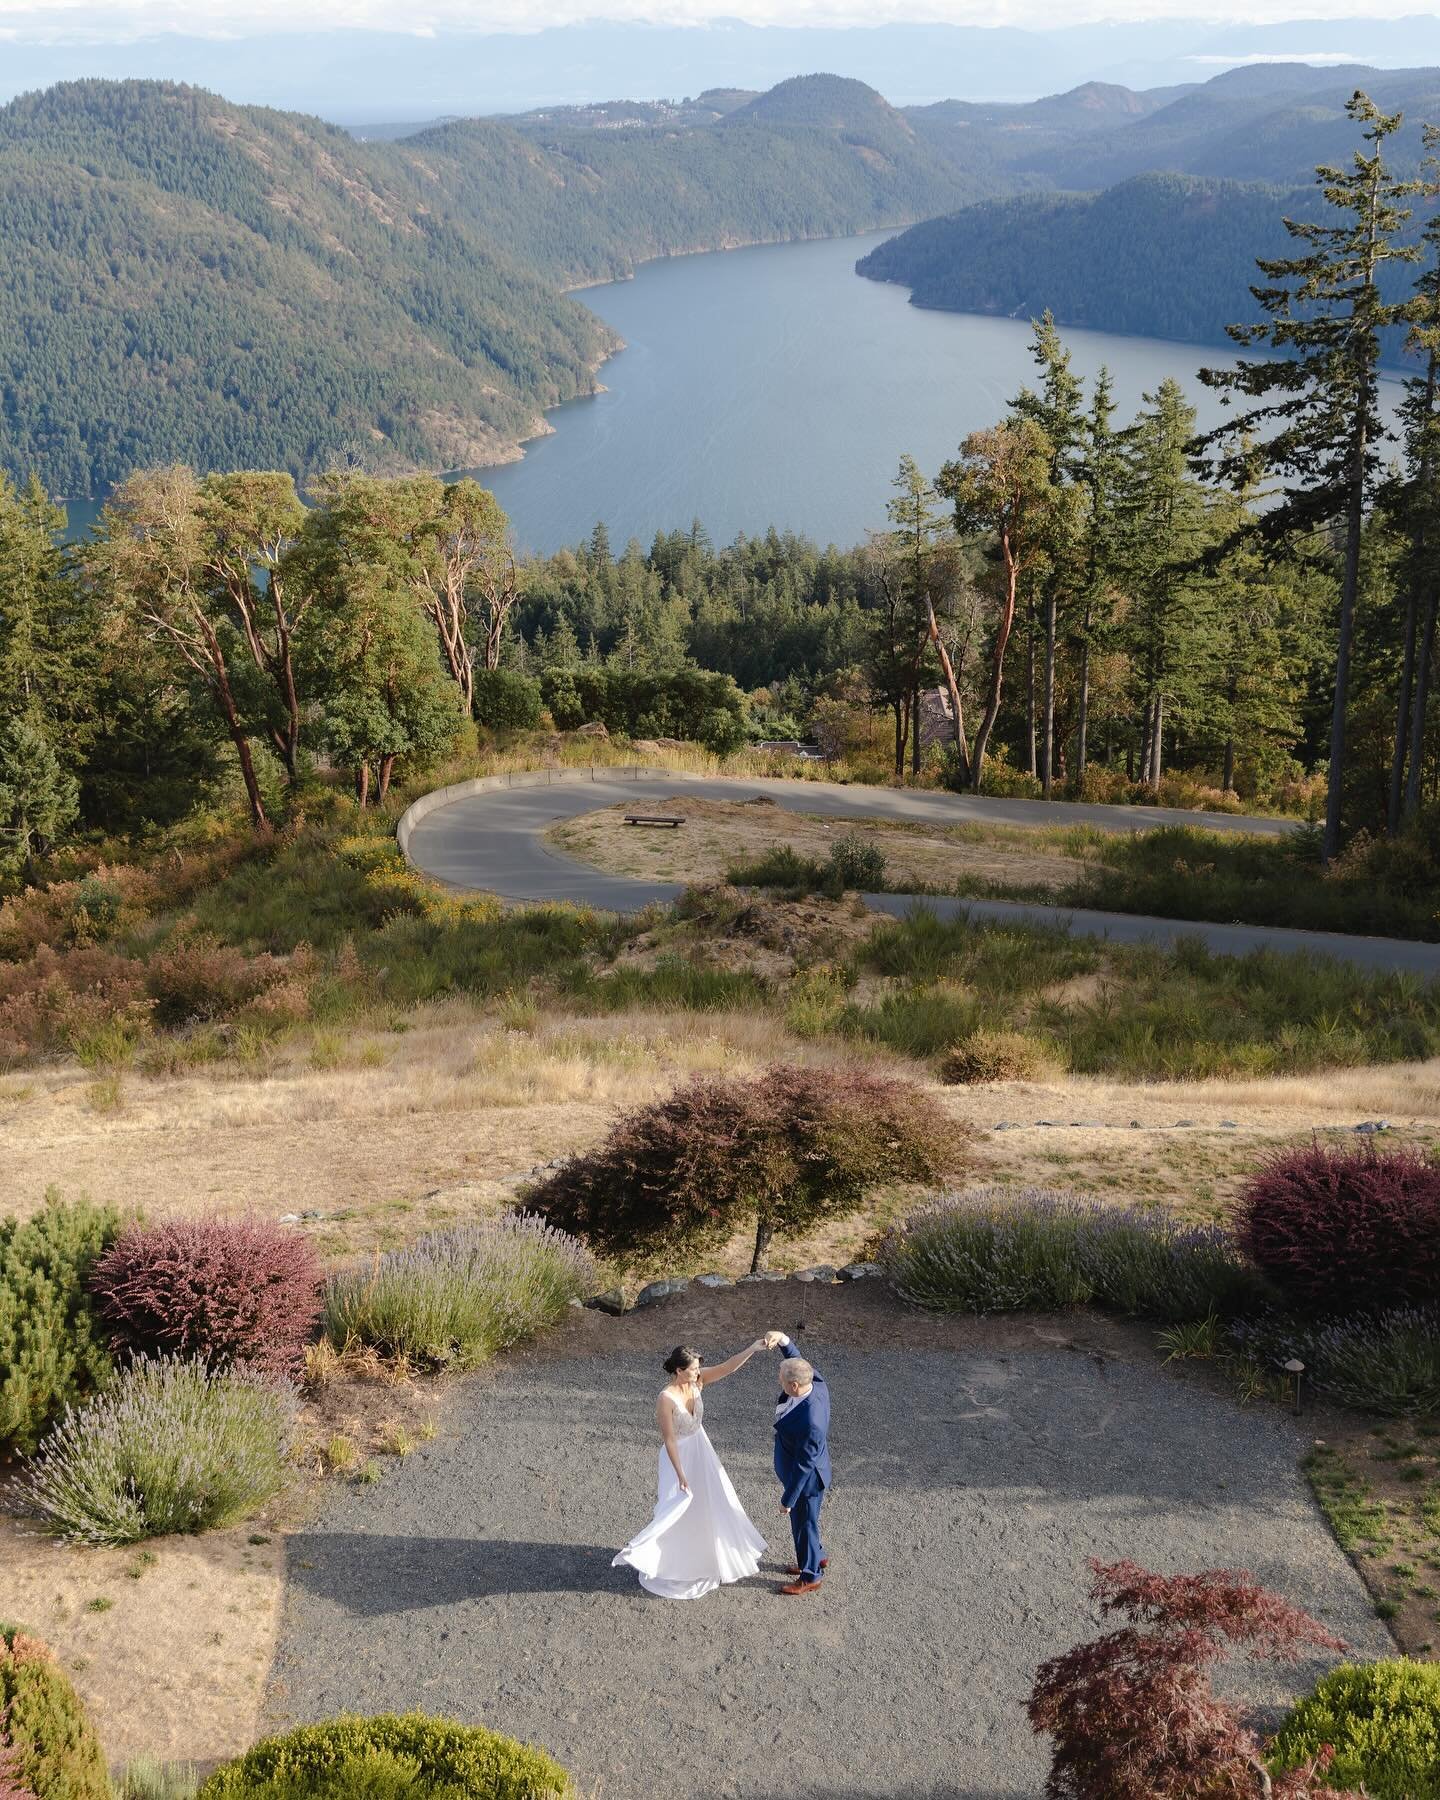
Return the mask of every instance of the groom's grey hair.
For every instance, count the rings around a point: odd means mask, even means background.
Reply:
[[[802,1386],[811,1381],[814,1374],[813,1366],[805,1359],[797,1356],[788,1358],[781,1363],[779,1373],[782,1383],[791,1382]]]

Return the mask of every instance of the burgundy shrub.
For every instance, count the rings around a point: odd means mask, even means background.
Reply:
[[[1108,1565],[1091,1558],[1092,1596],[1105,1614],[1124,1616],[1127,1625],[1040,1665],[1027,1709],[1032,1729],[1054,1739],[1047,1800],[1235,1800],[1267,1792],[1281,1800],[1361,1800],[1324,1787],[1322,1764],[1268,1778],[1263,1743],[1237,1711],[1212,1693],[1210,1667],[1237,1649],[1249,1660],[1293,1661],[1305,1649],[1342,1650],[1343,1643],[1314,1619],[1262,1587],[1245,1571],[1214,1570],[1195,1575],[1164,1576],[1125,1560]]]
[[[143,1353],[203,1358],[212,1368],[242,1365],[270,1374],[296,1374],[321,1311],[322,1267],[306,1240],[279,1225],[259,1220],[181,1220],[127,1229],[94,1266],[90,1286],[99,1313],[114,1329],[116,1347]]]
[[[805,1232],[822,1220],[852,1214],[870,1189],[885,1184],[933,1182],[961,1168],[973,1132],[948,1118],[928,1093],[913,1084],[856,1071],[777,1065],[754,1079],[702,1077],[620,1120],[597,1150],[571,1159],[527,1196],[527,1205],[601,1254],[622,1257],[641,1251],[692,1252],[725,1242],[742,1224],[756,1229],[756,1267],[760,1267],[773,1231]]]
[[[1412,1149],[1377,1150],[1367,1145],[1357,1151],[1316,1144],[1274,1155],[1247,1184],[1238,1203],[1234,1230],[1242,1248],[1274,1284],[1286,1304],[1300,1310],[1347,1313],[1375,1307],[1426,1303],[1440,1298],[1440,1163]]]

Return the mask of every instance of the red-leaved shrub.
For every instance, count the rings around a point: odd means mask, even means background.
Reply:
[[[1277,1154],[1249,1181],[1238,1203],[1234,1229],[1241,1247],[1276,1286],[1286,1304],[1296,1309],[1343,1313],[1440,1299],[1440,1163],[1408,1148],[1380,1151],[1368,1146],[1357,1151],[1317,1145]]]
[[[855,1210],[868,1190],[884,1183],[931,1182],[958,1170],[972,1133],[946,1116],[928,1093],[912,1084],[848,1070],[823,1070],[781,1065],[753,1079],[702,1077],[619,1121],[603,1146],[573,1159],[526,1197],[528,1206],[606,1255],[626,1256],[637,1251],[694,1250],[724,1242],[743,1224],[755,1228],[757,1269],[774,1230],[804,1231],[827,1217],[842,1217]]]
[[[146,988],[154,1003],[157,1022],[165,1027],[229,1016],[281,984],[309,974],[311,961],[309,951],[303,948],[288,958],[265,953],[250,956],[203,933],[182,935],[149,957],[145,969]]]
[[[1212,1570],[1196,1575],[1161,1576],[1126,1560],[1108,1566],[1092,1558],[1092,1596],[1106,1615],[1123,1615],[1126,1625],[1040,1665],[1027,1709],[1032,1727],[1054,1739],[1047,1800],[1235,1800],[1267,1793],[1280,1800],[1360,1800],[1323,1785],[1324,1759],[1269,1780],[1262,1741],[1231,1705],[1213,1695],[1209,1668],[1237,1648],[1250,1660],[1292,1661],[1305,1649],[1343,1650],[1343,1643],[1318,1622],[1261,1586],[1245,1571]]]
[[[318,1258],[304,1239],[278,1225],[258,1220],[179,1220],[128,1229],[96,1263],[90,1280],[97,1309],[114,1330],[116,1349],[203,1358],[212,1369],[240,1365],[268,1373],[295,1374],[320,1313],[322,1273]]]

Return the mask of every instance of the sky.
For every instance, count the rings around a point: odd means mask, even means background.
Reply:
[[[986,26],[1006,25],[1037,30],[1108,20],[1130,24],[1165,18],[1256,25],[1296,18],[1297,0],[1221,0],[1217,6],[1190,0],[0,0],[0,41],[27,43],[120,43],[165,32],[220,38],[344,27],[426,36],[449,31],[529,31],[599,19],[691,26],[729,19],[756,25],[817,26],[876,25],[901,21]],[[1416,11],[1415,0],[1300,0],[1304,19],[1394,20]],[[1307,56],[1302,27],[1288,55]],[[1362,58],[1365,45],[1356,43],[1353,54]]]

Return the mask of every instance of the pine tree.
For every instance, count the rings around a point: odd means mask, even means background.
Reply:
[[[1055,753],[1055,702],[1058,629],[1062,607],[1072,598],[1084,562],[1079,543],[1080,513],[1074,488],[1083,464],[1087,433],[1082,381],[1071,371],[1071,360],[1048,309],[1033,325],[1032,357],[1043,376],[1039,393],[1024,388],[1012,404],[1013,414],[1039,424],[1052,446],[1050,477],[1054,500],[1047,524],[1044,574],[1036,585],[1043,616],[1043,683],[1038,771],[1045,799],[1052,796]],[[1030,628],[1031,668],[1029,704],[1032,763],[1035,756],[1035,701],[1033,672],[1034,602],[1032,597]]]
[[[16,715],[0,726],[0,866],[21,871],[28,880],[33,877],[37,857],[55,844],[79,814],[79,784],[63,766],[43,729],[30,716]]]
[[[1336,222],[1284,220],[1288,233],[1307,248],[1299,255],[1257,263],[1271,285],[1252,288],[1269,320],[1227,329],[1239,344],[1265,343],[1280,354],[1262,361],[1241,359],[1233,370],[1202,370],[1202,379],[1229,397],[1237,394],[1263,401],[1198,446],[1205,452],[1227,438],[1218,471],[1237,485],[1253,483],[1257,464],[1284,480],[1284,499],[1261,515],[1256,527],[1271,546],[1340,524],[1344,534],[1343,568],[1335,669],[1324,856],[1330,860],[1341,850],[1347,704],[1362,535],[1367,505],[1380,468],[1379,448],[1384,436],[1378,409],[1377,374],[1383,330],[1399,321],[1402,308],[1381,298],[1378,275],[1389,261],[1414,259],[1416,252],[1395,240],[1410,212],[1400,204],[1418,185],[1393,179],[1384,161],[1384,143],[1401,124],[1401,115],[1384,115],[1358,90],[1346,107],[1371,149],[1357,152],[1348,171],[1321,164],[1316,177]],[[1266,425],[1274,428],[1268,438],[1251,443]]]
[[[1193,715],[1206,670],[1207,632],[1212,625],[1214,582],[1198,566],[1212,536],[1204,491],[1188,472],[1186,448],[1194,433],[1195,415],[1178,383],[1168,377],[1146,403],[1128,435],[1125,453],[1126,479],[1120,507],[1125,583],[1131,601],[1126,633],[1139,685],[1142,714],[1139,779],[1156,790],[1161,780],[1165,729],[1187,713]]]
[[[1396,501],[1396,510],[1410,541],[1405,575],[1406,621],[1389,806],[1389,825],[1392,833],[1419,811],[1427,710],[1435,671],[1437,612],[1440,608],[1440,154],[1440,127],[1423,126],[1425,146],[1433,153],[1425,159],[1422,190],[1434,209],[1422,233],[1424,263],[1409,310],[1409,349],[1422,360],[1422,372],[1408,380],[1402,410],[1406,474]]]

